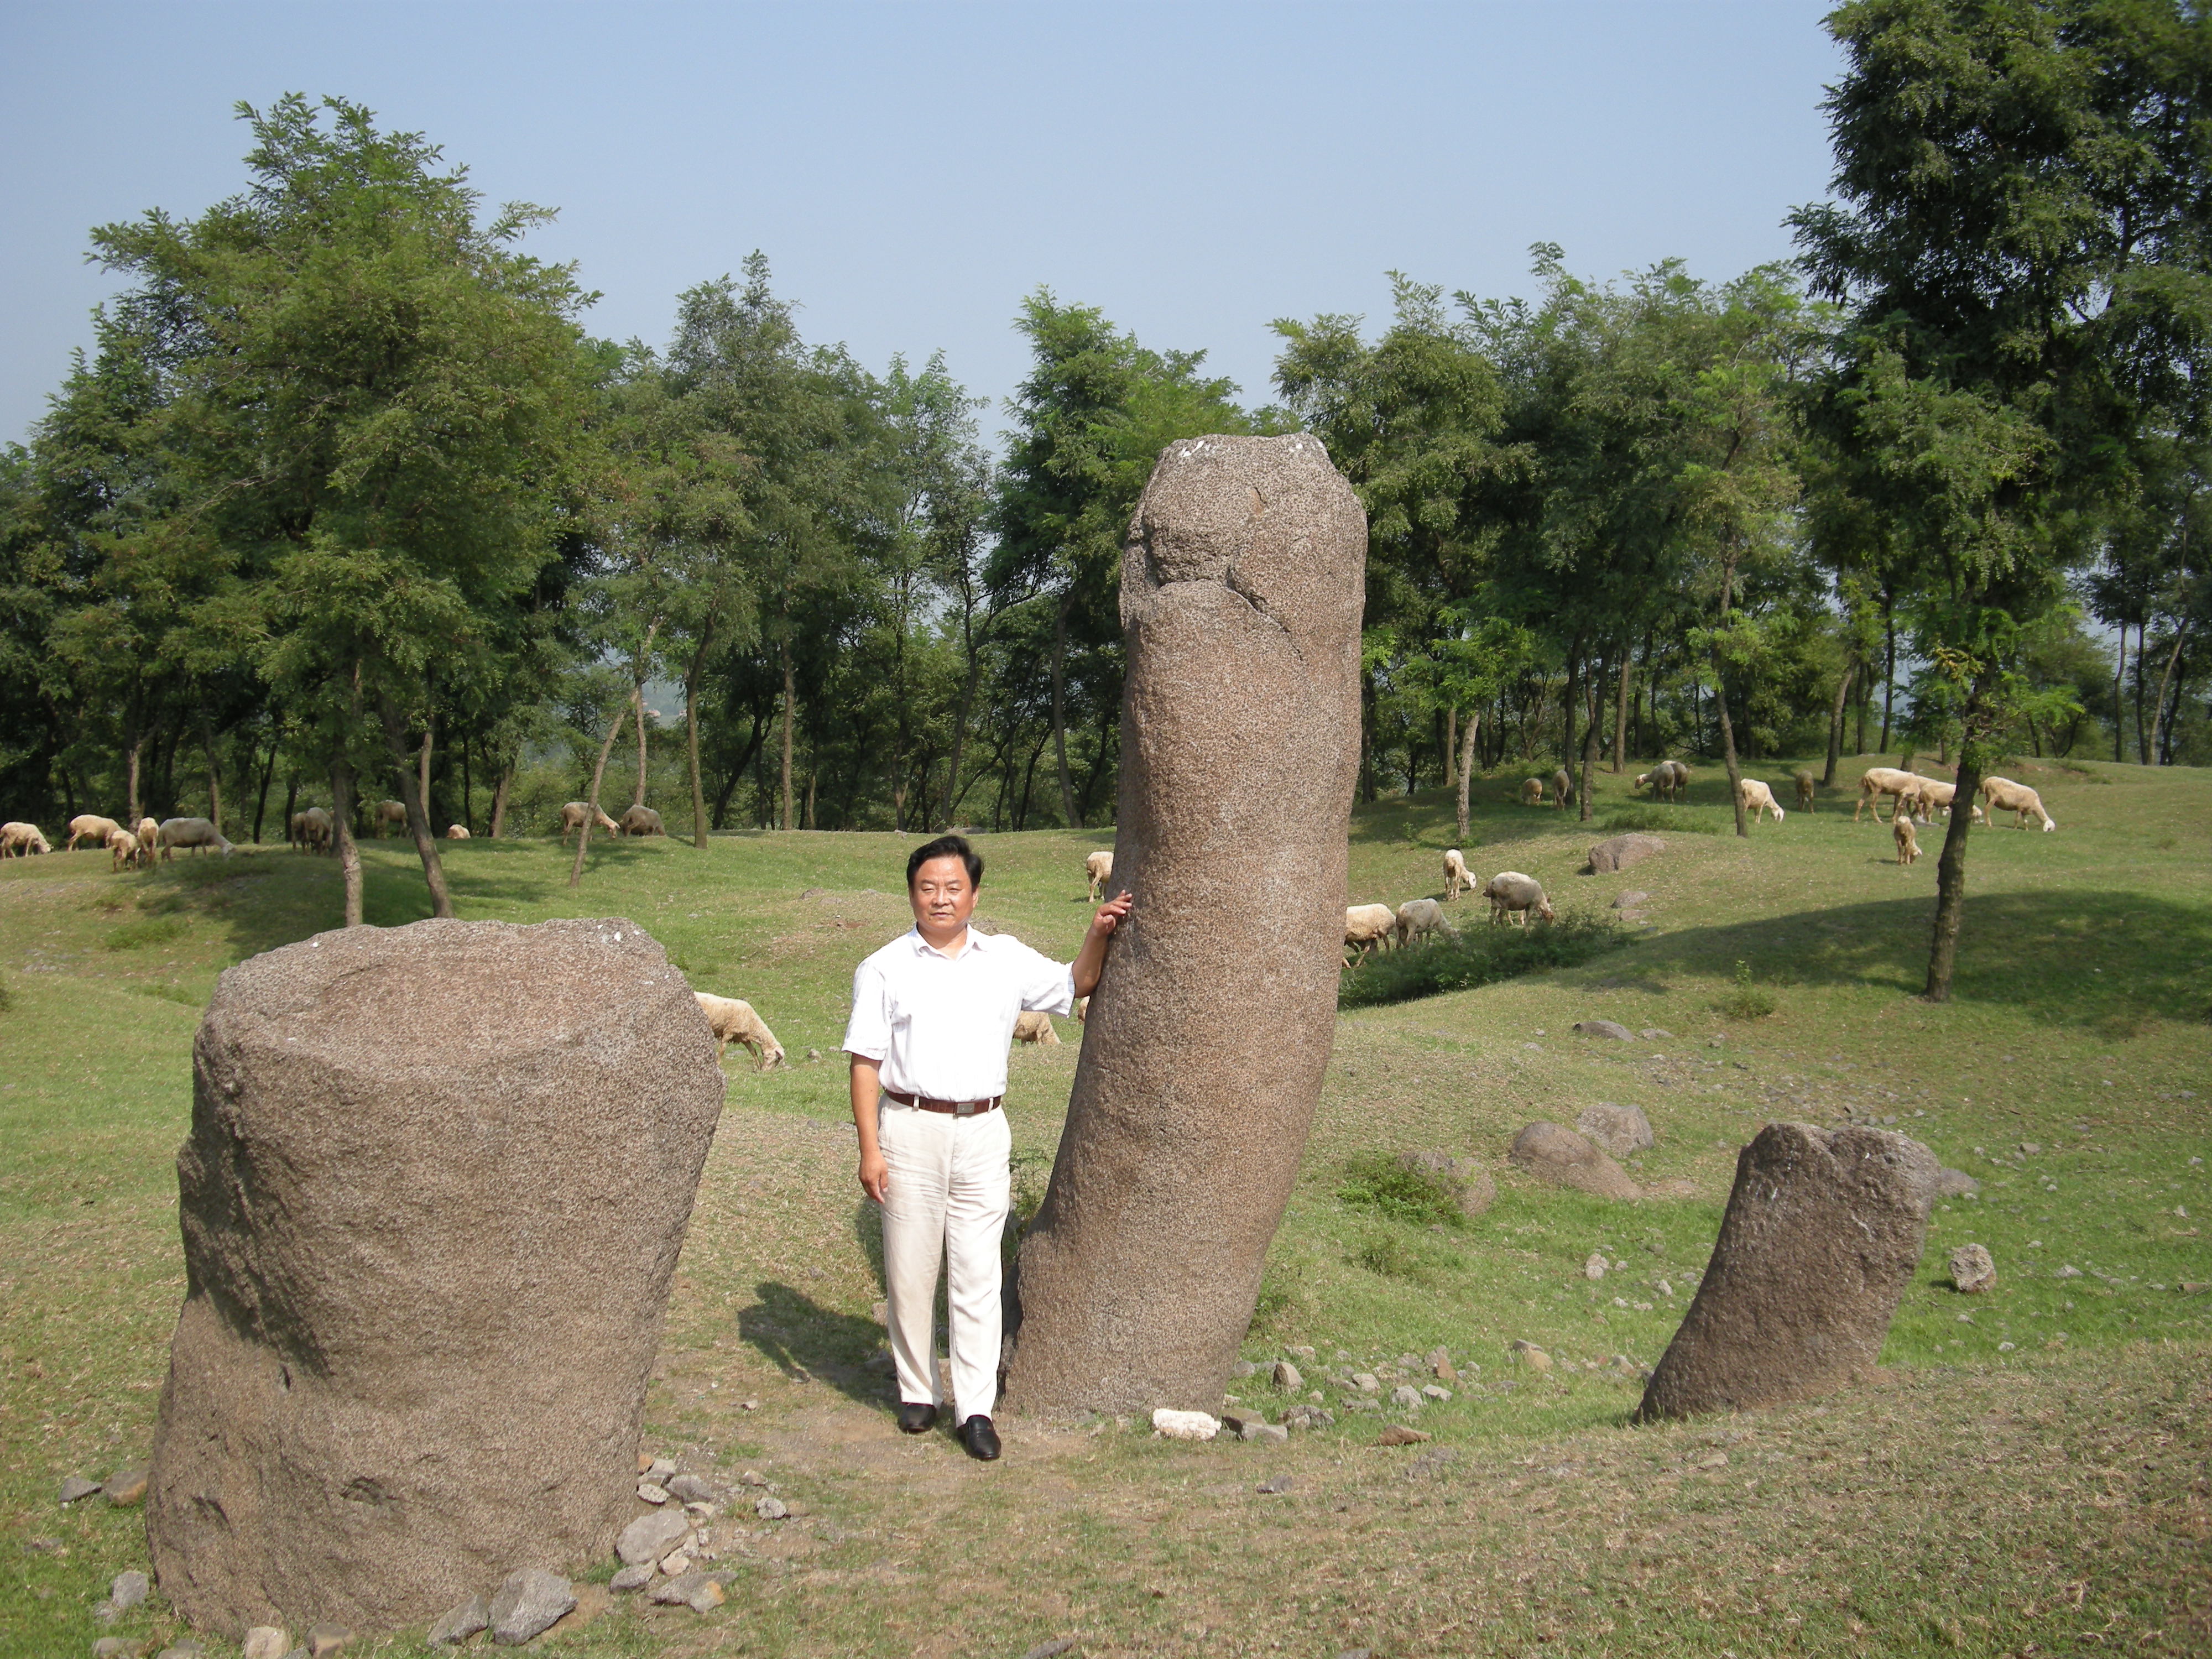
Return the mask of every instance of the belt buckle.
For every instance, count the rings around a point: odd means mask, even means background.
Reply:
[[[971,1101],[954,1103],[953,1113],[957,1117],[966,1117],[976,1115],[977,1103]]]

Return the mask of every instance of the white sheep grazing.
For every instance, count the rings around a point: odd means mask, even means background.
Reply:
[[[718,1057],[731,1042],[737,1042],[755,1055],[763,1072],[785,1063],[785,1051],[774,1035],[747,1001],[696,992],[694,995],[718,1042]]]
[[[1490,902],[1492,924],[1501,923],[1509,913],[1517,915],[1524,927],[1532,910],[1547,922],[1556,921],[1555,915],[1540,884],[1525,873],[1509,871],[1494,875],[1483,887],[1480,895]]]
[[[375,834],[382,839],[386,824],[397,825],[404,831],[407,823],[407,811],[404,804],[395,800],[384,800],[376,804],[372,813]]]
[[[1894,815],[1892,823],[1893,838],[1897,848],[1897,861],[1899,866],[1910,866],[1920,855],[1913,821],[1909,814],[1900,811]]]
[[[449,825],[446,837],[450,841],[459,841],[471,839],[471,832],[465,826],[457,823]]]
[[[1345,942],[1347,965],[1357,957],[1380,948],[1395,931],[1396,915],[1389,905],[1378,903],[1346,907]]]
[[[562,842],[565,845],[570,836],[579,832],[590,818],[590,808],[583,801],[570,801],[562,805],[558,814]]]
[[[1907,791],[1917,791],[1920,781],[1917,774],[1896,769],[1876,767],[1869,769],[1860,778],[1858,804],[1854,811],[1853,822],[1858,822],[1862,812],[1871,805],[1876,823],[1882,822],[1879,808],[1881,796],[1902,796]]]
[[[1018,1014],[1012,1031],[1012,1041],[1033,1043],[1042,1046],[1060,1046],[1061,1041],[1057,1035],[1049,1015],[1038,1011],[1024,1011]]]
[[[80,839],[88,841],[94,846],[105,846],[110,836],[123,828],[117,821],[103,817],[89,814],[81,814],[69,820],[69,835],[64,851],[74,851]]]
[[[306,830],[306,811],[301,811],[293,812],[288,823],[288,847],[303,849],[308,846]]]
[[[142,817],[131,831],[149,859],[157,847],[159,826],[156,821],[149,817]]]
[[[618,823],[619,832],[626,836],[648,836],[665,834],[660,814],[654,809],[634,804],[623,812]]]
[[[1636,775],[1632,779],[1631,789],[1632,795],[1641,793],[1646,787],[1653,784],[1657,775],[1658,768],[1653,770]]]
[[[1552,781],[1552,786],[1555,808],[1561,811],[1576,798],[1572,780],[1567,769],[1563,766],[1555,769]]]
[[[1667,775],[1666,797],[1671,801],[1682,791],[1686,790],[1691,781],[1691,774],[1686,764],[1678,761],[1662,762],[1658,770]]]
[[[1948,821],[1955,804],[1956,783],[1924,780],[1915,793],[1918,816],[1923,823],[1932,823],[1934,811],[1939,808]],[[1972,823],[1987,823],[1986,817],[1979,805],[1970,803],[1970,817]]]
[[[302,843],[310,852],[324,852],[330,850],[334,840],[334,824],[330,811],[319,806],[311,806],[299,815],[301,821]]]
[[[1983,780],[1979,787],[1993,816],[1996,811],[2009,811],[2015,812],[2015,828],[2026,830],[2030,814],[2039,819],[2044,832],[2054,831],[2057,826],[2044,807],[2035,789],[1994,775]]]
[[[1401,947],[1435,934],[1455,938],[1458,935],[1437,901],[1427,898],[1416,898],[1401,905],[1396,911],[1394,929],[1396,941]]]
[[[43,833],[33,823],[12,821],[0,824],[0,857],[44,854],[52,850]]]
[[[1089,902],[1095,904],[1100,902],[1104,887],[1111,879],[1115,855],[1111,850],[1101,849],[1089,854],[1085,860],[1089,888]]]
[[[1743,777],[1738,781],[1738,799],[1741,806],[1762,822],[1765,811],[1771,811],[1777,822],[1784,821],[1784,812],[1776,800],[1769,786],[1762,781]]]
[[[1443,866],[1446,881],[1446,902],[1455,899],[1462,890],[1473,890],[1475,884],[1460,849],[1451,848],[1443,854]]]
[[[155,836],[162,861],[172,861],[174,848],[181,847],[204,851],[217,848],[225,857],[233,856],[237,850],[210,820],[203,817],[180,817],[162,821]]]
[[[125,867],[141,866],[145,860],[143,853],[135,836],[118,827],[108,835],[105,843],[111,852],[111,869],[118,871]]]
[[[1520,787],[1520,803],[1524,805],[1541,807],[1545,803],[1546,789],[1544,781],[1541,778],[1531,777],[1523,781]]]

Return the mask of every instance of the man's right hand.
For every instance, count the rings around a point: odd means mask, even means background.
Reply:
[[[860,1182],[867,1196],[879,1204],[885,1203],[888,1187],[888,1162],[878,1150],[865,1149],[860,1156],[859,1173]]]

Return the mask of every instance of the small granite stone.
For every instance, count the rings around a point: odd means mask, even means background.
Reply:
[[[500,1645],[522,1645],[544,1632],[577,1604],[572,1585],[567,1578],[541,1569],[530,1569],[511,1575],[491,1601],[488,1610],[494,1644]]]
[[[1622,1041],[1634,1041],[1634,1034],[1619,1023],[1605,1019],[1588,1019],[1575,1023],[1572,1028],[1577,1033],[1589,1036]]]
[[[1441,1402],[1448,1401],[1454,1397],[1452,1390],[1436,1383],[1423,1385],[1421,1393],[1424,1397]]]
[[[666,1504],[672,1494],[665,1488],[650,1481],[642,1481],[635,1487],[635,1494],[641,1501],[656,1505]]]
[[[478,1594],[449,1610],[431,1628],[426,1639],[430,1646],[448,1646],[457,1644],[488,1628],[490,1623],[489,1598]]]
[[[651,1599],[656,1604],[689,1606],[694,1612],[704,1613],[723,1603],[727,1597],[720,1582],[702,1571],[690,1571],[673,1577],[653,1589]]]
[[[242,1644],[241,1659],[283,1659],[293,1650],[289,1634],[281,1627],[262,1626],[250,1628],[245,1633]]]
[[[755,1508],[757,1516],[763,1520],[780,1520],[787,1517],[789,1512],[787,1505],[774,1494],[763,1493],[756,1500]]]
[[[659,1564],[660,1571],[669,1578],[679,1577],[690,1570],[692,1565],[691,1559],[687,1551],[679,1550],[665,1558]]]
[[[1601,1280],[1607,1271],[1606,1259],[1601,1253],[1593,1252],[1585,1261],[1583,1269],[1583,1277],[1589,1281]]]
[[[1304,1389],[1304,1377],[1298,1368],[1286,1358],[1277,1362],[1273,1368],[1272,1379],[1275,1386],[1287,1391],[1295,1391]]]
[[[641,1472],[642,1478],[658,1484],[664,1484],[677,1474],[677,1466],[673,1461],[664,1456],[656,1456],[648,1462]]]
[[[647,1562],[624,1567],[617,1571],[609,1582],[610,1587],[613,1591],[627,1593],[641,1589],[650,1583],[654,1575],[655,1568],[653,1563]]]
[[[1352,1382],[1361,1392],[1372,1395],[1380,1392],[1380,1381],[1373,1372],[1362,1371],[1352,1373]]]
[[[1417,1444],[1427,1442],[1433,1437],[1430,1433],[1401,1425],[1393,1425],[1385,1428],[1377,1438],[1376,1444],[1382,1446],[1396,1446]]]
[[[206,1650],[201,1644],[191,1638],[182,1638],[161,1650],[155,1659],[205,1659]]]
[[[1979,1181],[1966,1172],[1943,1166],[1937,1170],[1935,1185],[1935,1194],[1938,1199],[1963,1196],[1978,1193]]]
[[[134,1607],[145,1601],[150,1590],[149,1577],[142,1571],[130,1570],[117,1575],[111,1583],[109,1603],[119,1610]]]
[[[1970,1243],[1954,1249],[1949,1253],[1948,1267],[1954,1287],[1963,1294],[1980,1294],[1993,1287],[1996,1280],[1996,1273],[1991,1253],[1981,1243]]]
[[[1674,1035],[1672,1031],[1664,1028],[1651,1027],[1642,1029],[1639,1034],[1646,1041],[1671,1040]]]
[[[617,1555],[626,1565],[655,1561],[690,1529],[686,1517],[678,1511],[662,1509],[641,1516],[625,1527],[617,1540]]]
[[[108,1637],[95,1641],[91,1650],[94,1659],[136,1659],[148,1651],[151,1645],[149,1640]]]
[[[143,1502],[146,1495],[149,1476],[146,1468],[140,1467],[112,1473],[100,1489],[112,1506],[125,1507],[134,1506]]]
[[[1419,1391],[1410,1385],[1399,1385],[1391,1391],[1390,1399],[1393,1405],[1405,1410],[1419,1410],[1423,1403],[1423,1398]]]
[[[1651,895],[1642,890],[1629,890],[1617,896],[1611,908],[1617,909],[1631,908],[1649,900]]]
[[[334,1624],[319,1624],[309,1629],[307,1638],[307,1645],[310,1659],[325,1659],[325,1656],[341,1652],[353,1640],[353,1632],[349,1627]]]
[[[64,1504],[72,1504],[101,1492],[101,1484],[75,1475],[63,1480],[59,1488],[59,1502]]]
[[[1577,1131],[1614,1159],[1626,1158],[1654,1146],[1656,1139],[1647,1116],[1638,1107],[1598,1101],[1583,1109],[1577,1120]]]
[[[1289,1431],[1285,1426],[1261,1422],[1248,1422],[1238,1431],[1238,1438],[1243,1441],[1275,1443],[1286,1443],[1289,1437]]]

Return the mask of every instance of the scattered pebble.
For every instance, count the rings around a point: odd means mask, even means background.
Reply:
[[[1353,1373],[1352,1376],[1352,1384],[1361,1392],[1367,1394],[1378,1394],[1381,1387],[1379,1380],[1373,1372],[1361,1371]]]
[[[92,1481],[81,1476],[73,1475],[64,1480],[59,1486],[59,1502],[66,1506],[96,1494],[101,1491],[101,1483]]]
[[[150,1590],[149,1577],[143,1571],[131,1570],[118,1574],[111,1583],[109,1604],[119,1610],[126,1610],[144,1602]]]
[[[1979,1243],[1968,1243],[1949,1252],[1948,1268],[1955,1289],[1964,1294],[1980,1294],[1991,1289],[1996,1282],[1996,1273],[1992,1257],[1986,1247]]]
[[[783,1501],[771,1493],[764,1493],[757,1499],[754,1508],[757,1516],[763,1520],[781,1520],[787,1517],[789,1511]]]
[[[489,1598],[478,1594],[451,1609],[431,1627],[426,1640],[430,1646],[449,1646],[457,1644],[488,1628],[490,1621]]]
[[[1583,1277],[1589,1281],[1602,1280],[1607,1270],[1607,1263],[1602,1253],[1593,1252],[1586,1260],[1583,1268]]]
[[[692,1562],[689,1553],[684,1551],[677,1551],[665,1558],[659,1564],[661,1572],[672,1579],[680,1577],[690,1570]]]
[[[1423,1386],[1420,1391],[1422,1395],[1439,1402],[1448,1401],[1454,1397],[1452,1390],[1436,1383],[1431,1383]]]
[[[1273,1382],[1279,1388],[1289,1391],[1296,1391],[1304,1388],[1304,1377],[1299,1369],[1288,1359],[1277,1361],[1273,1370]]]
[[[703,1571],[688,1571],[673,1577],[653,1590],[651,1600],[657,1604],[689,1606],[694,1612],[703,1613],[724,1603],[726,1595],[720,1583]]]
[[[635,1494],[641,1500],[657,1506],[665,1504],[670,1499],[671,1494],[666,1489],[650,1481],[641,1481],[635,1488]]]
[[[128,1507],[143,1502],[149,1484],[149,1471],[142,1467],[113,1472],[102,1485],[100,1491],[112,1507]]]
[[[307,1644],[309,1659],[326,1659],[326,1656],[339,1653],[353,1640],[353,1632],[346,1626],[325,1623],[311,1627],[307,1633]]]
[[[1409,1385],[1400,1385],[1393,1389],[1390,1396],[1391,1403],[1401,1409],[1411,1411],[1419,1410],[1423,1403],[1423,1397],[1419,1391]]]
[[[609,1582],[610,1589],[626,1594],[644,1588],[654,1577],[655,1568],[653,1563],[647,1562],[621,1568]]]
[[[494,1644],[505,1646],[521,1645],[544,1632],[577,1605],[573,1586],[568,1579],[539,1568],[512,1573],[491,1600],[488,1610]]]
[[[1278,1474],[1259,1484],[1255,1490],[1259,1493],[1267,1495],[1279,1494],[1290,1490],[1292,1485],[1291,1478],[1286,1474]]]
[[[250,1628],[246,1632],[242,1641],[241,1659],[284,1659],[293,1650],[289,1634],[282,1627],[261,1626]]]

